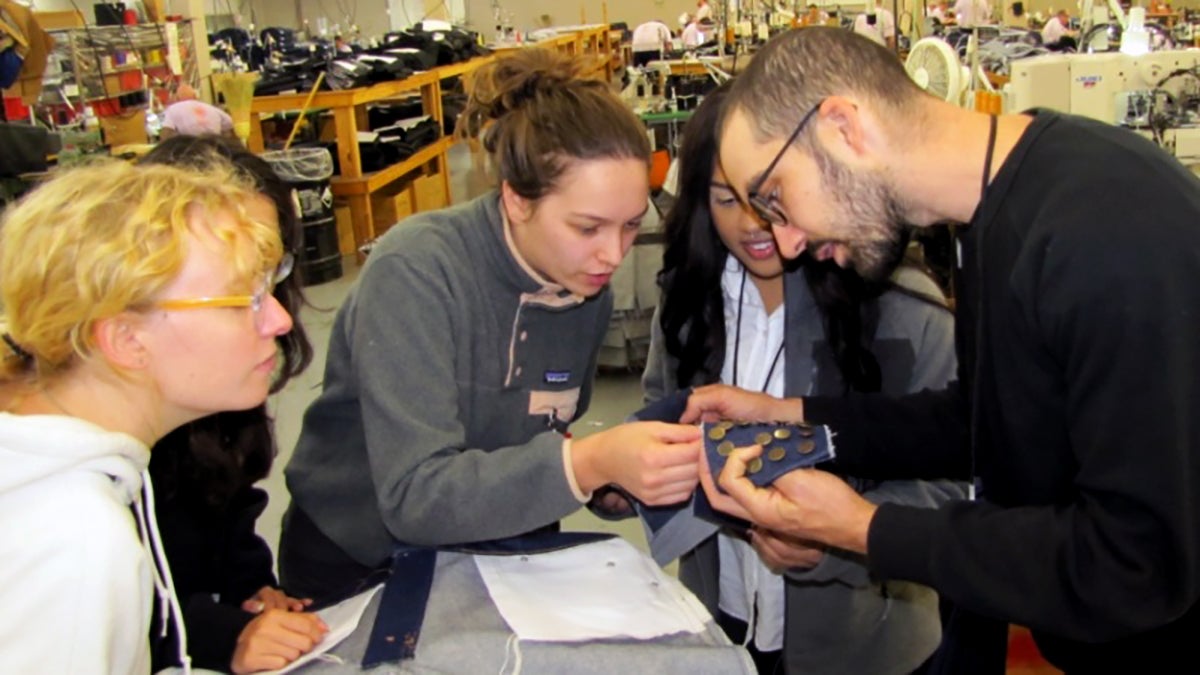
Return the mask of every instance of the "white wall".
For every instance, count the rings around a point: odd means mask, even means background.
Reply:
[[[522,29],[531,29],[537,26],[539,17],[543,14],[549,14],[554,25],[572,25],[581,23],[581,9],[587,23],[600,23],[603,19],[603,7],[607,3],[607,14],[609,23],[624,21],[632,27],[649,20],[660,20],[675,29],[680,13],[695,10],[695,0],[606,0],[562,0],[558,2],[549,2],[545,0],[499,0],[504,11],[512,15],[515,27]],[[467,24],[473,29],[481,33],[487,41],[494,35],[493,0],[465,0]]]
[[[387,31],[405,28],[424,17],[431,8],[458,18],[465,16],[465,0],[446,0],[444,9],[440,0],[202,0],[207,15],[226,17],[232,14],[240,25],[248,27],[253,22],[256,28],[271,26],[300,27],[300,21],[307,20],[311,29],[315,31],[322,17],[331,33],[335,26],[344,32],[350,24],[357,25],[365,36],[379,35]],[[32,0],[32,6],[39,11],[58,11],[75,9],[70,0]],[[182,13],[187,0],[163,0],[168,14]],[[75,0],[88,22],[94,21],[92,6],[95,0]],[[126,0],[127,6],[141,6],[134,0]]]

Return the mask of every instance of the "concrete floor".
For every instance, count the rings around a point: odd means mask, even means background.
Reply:
[[[352,257],[343,262],[344,275],[338,280],[306,288],[306,294],[311,306],[302,311],[300,318],[315,348],[315,357],[311,366],[271,400],[270,405],[275,420],[279,453],[270,476],[260,484],[270,496],[268,508],[258,520],[258,532],[277,551],[281,518],[289,500],[282,473],[291,455],[300,431],[303,413],[319,393],[325,364],[325,354],[336,311],[357,277],[359,269]],[[588,413],[571,429],[576,436],[584,436],[619,423],[631,412],[641,407],[641,392],[638,373],[604,373],[598,377]],[[456,204],[489,189],[490,182],[480,158],[469,153],[465,144],[458,144],[450,152],[452,198]],[[644,550],[646,545],[640,521],[633,519],[616,522],[602,520],[583,509],[563,520],[564,529],[610,532],[623,536]],[[668,570],[674,572],[674,563]]]

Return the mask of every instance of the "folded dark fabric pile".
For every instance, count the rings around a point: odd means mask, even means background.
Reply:
[[[400,80],[410,77],[416,71],[402,58],[386,54],[365,53],[354,57],[358,63],[366,65],[371,69],[367,77],[369,84]]]
[[[384,49],[407,48],[417,50],[425,54],[425,59],[435,66],[443,66],[469,60],[474,57],[484,55],[490,52],[478,44],[478,34],[458,27],[448,30],[426,31],[418,27],[403,31],[390,32],[383,37]]]
[[[379,48],[380,53],[400,59],[413,71],[422,71],[429,70],[437,66],[437,58],[436,51],[427,51],[415,48],[390,44]]]
[[[319,71],[299,64],[262,71],[260,79],[255,83],[255,96],[264,96],[285,93],[297,93],[310,91],[315,83]],[[322,90],[330,88],[323,83]]]
[[[340,90],[367,87],[372,81],[372,66],[366,63],[361,63],[351,58],[340,58],[332,61],[328,66],[327,70],[326,81],[333,90]]]
[[[333,45],[323,40],[308,42],[296,42],[293,30],[280,28],[266,28],[260,36],[269,53],[269,58],[262,64],[260,80],[255,85],[255,95],[266,95],[307,92],[312,88],[320,72],[326,69],[334,53]],[[321,90],[328,90],[335,88],[324,82]]]
[[[401,121],[393,125],[376,129],[362,135],[359,144],[361,163],[363,172],[378,171],[405,160],[435,141],[440,137],[440,127],[430,116],[424,116]]]
[[[62,144],[58,134],[52,134],[44,128],[27,124],[7,123],[0,122],[0,144],[5,150],[0,156],[0,177],[19,177],[22,173],[44,171],[48,168],[47,155],[60,151]]]
[[[369,128],[375,130],[392,126],[405,120],[421,117],[425,114],[422,101],[419,96],[413,96],[408,99],[400,101],[390,101],[371,105],[368,109],[368,120]]]
[[[262,77],[256,85],[256,96],[305,91],[311,89],[320,70],[326,71],[325,89],[340,90],[367,87],[376,83],[403,80],[418,72],[471,59],[489,52],[478,44],[477,34],[460,28],[446,30],[426,31],[419,28],[385,34],[379,45],[367,50],[353,45],[351,52],[339,52],[328,40],[320,39],[305,43],[297,41],[295,33],[290,28],[265,28],[257,39],[242,29],[227,29],[213,36],[214,40],[221,40],[222,49],[214,50],[214,57],[230,61],[234,53],[253,69],[262,71]]]

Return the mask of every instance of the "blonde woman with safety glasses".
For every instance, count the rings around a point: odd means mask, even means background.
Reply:
[[[0,603],[0,672],[79,672],[144,673],[150,670],[149,634],[152,602],[160,619],[183,629],[154,520],[153,496],[145,473],[151,445],[175,427],[217,411],[252,408],[264,402],[276,367],[276,337],[291,330],[292,318],[271,294],[273,286],[290,267],[275,223],[261,222],[248,207],[257,191],[225,167],[199,172],[161,166],[145,167],[108,163],[65,172],[38,189],[8,212],[0,232],[0,293],[4,302],[3,365],[0,375]]]

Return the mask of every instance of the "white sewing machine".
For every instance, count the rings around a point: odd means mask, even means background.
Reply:
[[[1193,111],[1184,110],[1184,103],[1200,98],[1200,50],[1164,50],[1135,56],[1121,53],[1069,54],[1053,54],[1017,60],[1010,64],[1011,80],[1004,88],[1006,111],[1016,112],[1035,107],[1047,108],[1080,115],[1110,123],[1129,127],[1150,136],[1186,163],[1200,161],[1200,117]]]

